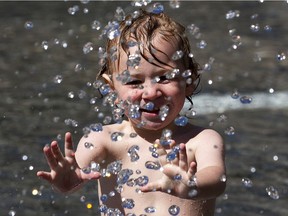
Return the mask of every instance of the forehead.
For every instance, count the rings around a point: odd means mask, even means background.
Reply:
[[[160,67],[166,67],[168,66],[173,67],[177,64],[172,60],[172,56],[179,50],[179,47],[176,39],[172,37],[167,38],[160,35],[156,35],[150,42],[144,40],[140,41],[136,41],[134,37],[132,36],[127,40],[129,44],[133,44],[133,46],[128,46],[126,50],[120,47],[119,48],[119,66],[118,64],[119,69],[124,67],[131,66],[132,62],[133,61],[137,62],[138,59],[140,65],[142,61],[146,61],[152,64],[158,65]],[[126,46],[128,45],[124,45],[124,47]]]

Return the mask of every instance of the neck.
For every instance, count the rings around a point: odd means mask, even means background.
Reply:
[[[140,136],[144,139],[151,143],[154,143],[156,139],[160,139],[162,135],[163,130],[166,129],[170,129],[171,131],[175,131],[176,127],[175,129],[176,125],[175,124],[171,124],[166,127],[159,129],[154,129],[156,130],[151,129],[147,129],[144,127],[137,127],[136,125],[132,124],[131,124],[134,131]],[[173,136],[172,137],[173,139]]]

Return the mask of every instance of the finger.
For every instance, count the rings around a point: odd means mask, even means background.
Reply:
[[[161,183],[158,181],[149,183],[146,185],[140,188],[141,192],[145,192],[143,193],[147,192],[158,191],[162,191]]]
[[[187,170],[188,169],[188,165],[187,156],[186,148],[185,144],[181,143],[180,145],[179,158],[179,167],[184,170]]]
[[[193,176],[194,176],[197,171],[197,166],[196,161],[195,163],[194,161],[190,163],[187,173],[189,179]]]
[[[57,169],[55,168],[58,166],[58,162],[55,157],[53,153],[52,152],[51,147],[48,145],[46,145],[43,149],[44,154],[46,158],[48,164],[51,170]]]
[[[61,151],[57,142],[58,141],[52,141],[51,145],[51,149],[54,156],[57,161],[58,162],[62,162],[64,161],[64,157]]]
[[[70,157],[74,157],[75,155],[73,144],[72,140],[72,136],[71,133],[67,132],[65,135],[65,156]]]
[[[51,183],[52,182],[52,178],[50,173],[49,172],[39,171],[37,172],[37,176]]]

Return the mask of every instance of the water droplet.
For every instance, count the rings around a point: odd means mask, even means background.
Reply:
[[[192,73],[193,72],[189,69],[188,69],[183,72],[182,73],[182,77],[186,78],[191,77]]]
[[[128,110],[128,116],[131,118],[135,119],[140,118],[141,114],[140,113],[140,105],[136,104],[130,104]]]
[[[224,133],[229,136],[235,135],[235,128],[233,126],[229,126],[229,127],[225,129]]]
[[[180,212],[180,207],[176,205],[171,205],[168,210],[169,214],[175,216],[179,214]]]
[[[165,106],[160,107],[159,114],[160,119],[163,121],[165,121],[165,120],[169,113],[169,107],[167,105],[163,105]]]
[[[102,35],[106,35],[108,38],[108,39],[112,40],[120,35],[119,23],[116,21],[112,21],[114,22],[108,22],[108,23],[105,27],[103,31]]]
[[[81,196],[80,199],[81,202],[85,202],[86,198],[85,196]]]
[[[162,4],[158,3],[154,3],[154,4],[147,8],[147,11],[151,13],[158,14],[163,13],[164,11],[164,6]]]
[[[172,131],[168,129],[164,129],[162,132],[162,135],[160,139],[160,144],[164,146],[166,145],[170,145],[172,141]]]
[[[109,85],[107,84],[102,85],[99,89],[99,91],[103,96],[108,95],[111,91],[111,89]]]
[[[243,96],[240,98],[240,102],[243,104],[250,104],[252,101],[252,97],[248,96]]]
[[[49,44],[48,41],[42,41],[41,46],[44,50],[47,50],[49,48]]]
[[[93,144],[89,142],[85,142],[84,145],[85,148],[90,149],[90,150],[94,148],[94,145]]]
[[[100,197],[100,199],[102,202],[106,202],[108,199],[108,195],[106,194],[102,194]]]
[[[121,171],[122,167],[122,163],[119,159],[118,161],[110,162],[112,163],[108,164],[106,172],[113,174],[117,174]]]
[[[169,6],[173,9],[177,9],[180,8],[180,1],[178,0],[170,0],[169,2]]]
[[[147,184],[149,181],[149,180],[148,176],[142,176],[138,177],[136,180],[135,178],[135,183],[139,186],[143,186]]]
[[[75,15],[77,11],[78,13],[79,9],[79,6],[77,5],[72,6],[74,7],[69,7],[68,9],[68,13],[71,15]]]
[[[138,154],[139,148],[139,146],[138,145],[135,145],[131,146],[128,150],[128,154],[130,157],[131,162],[136,162],[140,158]]]
[[[76,64],[74,70],[76,72],[81,72],[83,69],[82,65],[80,64]]]
[[[114,17],[115,17],[117,21],[121,21],[125,20],[125,16],[126,16],[124,11],[121,7],[117,7],[116,11],[115,12]]]
[[[91,29],[96,30],[100,30],[102,25],[101,24],[98,20],[93,20],[95,21],[92,21],[91,25]]]
[[[204,49],[207,45],[206,41],[202,40],[198,43],[197,42],[197,47],[201,49]]]
[[[250,30],[253,32],[258,32],[260,29],[260,27],[258,23],[254,24],[251,24],[250,26]]]
[[[60,84],[63,80],[63,79],[62,75],[57,75],[53,78],[53,82],[56,84]]]
[[[129,57],[128,55],[127,66],[131,67],[136,68],[138,67],[141,61],[141,56],[139,54],[135,53],[136,54],[130,54]]]
[[[161,167],[160,163],[156,161],[155,162],[153,161],[148,161],[145,163],[145,167],[148,169],[159,170]]]
[[[28,156],[27,155],[23,155],[22,158],[23,162],[24,161],[28,160]]]
[[[96,124],[91,124],[89,127],[92,131],[99,132],[103,130],[103,127],[101,123],[94,123]]]
[[[241,181],[244,187],[249,188],[253,187],[253,183],[251,179],[247,178],[242,178],[242,180]]]
[[[154,207],[147,207],[143,210],[147,213],[155,213],[156,212],[156,208]]]
[[[114,141],[118,141],[122,140],[122,139],[124,135],[124,133],[120,132],[113,132],[111,135],[111,140]]]
[[[133,199],[126,199],[122,200],[122,207],[125,208],[130,209],[134,208],[135,204]]]
[[[99,211],[102,213],[106,213],[108,209],[108,207],[107,206],[102,204],[102,205],[99,206]]]
[[[280,198],[278,190],[274,187],[272,186],[270,186],[266,188],[266,191],[269,196],[273,199],[276,200]]]
[[[265,25],[264,28],[265,31],[270,32],[272,31],[272,27],[268,25]]]
[[[93,51],[94,47],[93,49],[93,43],[91,42],[87,42],[83,47],[83,53],[86,54],[91,53],[89,52]]]
[[[26,21],[24,25],[24,28],[28,30],[29,30],[33,29],[34,25],[32,21]]]
[[[90,170],[93,172],[99,172],[100,170],[100,164],[93,161],[91,161],[90,166]]]
[[[284,61],[286,58],[285,52],[284,54],[283,52],[278,54],[277,55],[277,60],[280,61]]]
[[[181,59],[183,57],[184,53],[182,50],[177,50],[172,56],[171,58],[173,58],[171,59],[175,61]]]
[[[236,10],[231,10],[226,13],[226,18],[227,20],[230,19],[238,18],[240,15],[240,11]]]
[[[154,103],[153,102],[149,102],[145,104],[143,108],[147,110],[152,111],[154,108]]]
[[[146,6],[152,2],[152,0],[133,0],[131,4],[132,6],[139,7]]]
[[[178,174],[176,174],[173,178],[173,180],[178,181],[180,181],[182,179],[182,175]]]
[[[220,179],[221,182],[226,182],[227,180],[227,176],[225,174],[221,176]]]
[[[189,191],[188,194],[189,197],[192,198],[196,196],[197,196],[198,192],[196,189],[193,189]]]
[[[170,151],[166,156],[166,160],[168,161],[172,161],[173,160],[177,157],[177,153],[173,151]]]
[[[129,169],[124,169],[120,171],[117,176],[117,182],[118,186],[119,184],[123,185],[128,181],[130,177],[133,173],[133,170]]]
[[[237,89],[236,89],[232,92],[231,97],[234,99],[238,99],[240,95]]]
[[[16,211],[14,210],[10,210],[8,213],[9,216],[15,216],[16,215]]]
[[[184,116],[181,116],[177,117],[174,121],[174,123],[178,126],[186,126],[188,122],[188,118]]]
[[[133,131],[130,135],[131,138],[134,138],[138,136],[138,134],[137,133],[133,133]]]

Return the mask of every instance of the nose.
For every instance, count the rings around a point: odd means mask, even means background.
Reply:
[[[151,83],[153,82],[149,83],[143,85],[143,89],[142,98],[145,99],[149,100],[153,100],[161,96],[162,94],[162,93],[159,87],[158,83]]]

